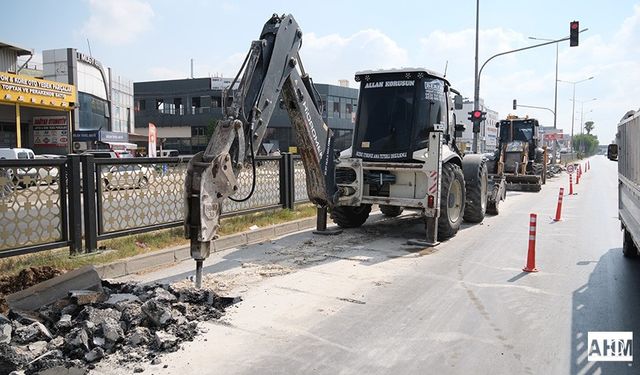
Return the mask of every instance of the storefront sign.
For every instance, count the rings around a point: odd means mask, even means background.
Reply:
[[[121,132],[114,132],[102,130],[79,130],[73,132],[73,142],[91,142],[98,141],[106,143],[113,142],[128,142],[128,134]]]
[[[76,54],[77,60],[82,61],[86,63],[94,66],[102,70],[103,68],[102,64],[97,60],[91,56],[90,55],[86,55],[80,52],[76,51]]]
[[[68,135],[68,120],[67,116],[42,116],[42,117],[33,117],[33,145],[37,147],[67,147],[69,142]]]
[[[105,143],[110,142],[128,142],[128,135],[127,133],[119,132],[114,132],[102,130],[100,130],[98,134],[98,140]]]
[[[74,85],[39,79],[28,76],[18,75],[5,72],[0,72],[0,102],[7,102],[15,104],[19,104],[42,107],[53,109],[67,110],[72,108],[76,101],[76,89]]]
[[[98,139],[98,131],[96,130],[87,130],[83,131],[82,130],[78,131],[74,131],[73,134],[73,141],[76,142],[88,142],[97,141]]]

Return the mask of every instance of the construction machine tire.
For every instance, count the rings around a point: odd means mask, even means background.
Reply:
[[[638,253],[638,249],[633,240],[633,239],[627,229],[625,227],[624,231],[623,246],[623,255],[628,258],[637,258],[640,254]]]
[[[465,196],[464,177],[461,169],[458,165],[451,163],[445,163],[442,168],[440,207],[440,215],[438,221],[438,238],[443,240],[453,237],[458,231],[463,220],[465,201]]]
[[[330,217],[340,228],[353,228],[360,227],[367,219],[371,210],[371,204],[365,204],[360,206],[336,206],[331,211]]]
[[[532,166],[532,171],[534,175],[540,176],[541,180],[541,184],[546,184],[546,169],[543,164],[537,163],[533,163]]]
[[[383,214],[384,215],[388,217],[396,217],[400,215],[403,211],[403,207],[399,206],[383,205],[379,205],[380,210]]]
[[[493,215],[499,215],[499,204],[500,200],[498,200],[494,202],[488,202],[487,205],[486,213]]]
[[[463,219],[467,222],[474,223],[479,223],[483,221],[487,208],[487,198],[488,174],[485,161],[483,161],[478,165],[474,178],[468,180],[465,178],[465,189],[466,199]]]

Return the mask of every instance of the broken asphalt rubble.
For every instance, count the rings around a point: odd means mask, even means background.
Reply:
[[[138,366],[142,360],[160,364],[159,353],[175,351],[183,341],[192,341],[199,331],[198,322],[220,318],[226,307],[240,300],[239,298],[222,297],[209,290],[186,288],[178,289],[168,285],[140,285],[132,283],[114,283],[100,280],[100,285],[96,288],[67,291],[67,296],[32,311],[16,310],[12,305],[7,316],[0,315],[0,374],[8,374],[15,370],[25,374],[34,374],[50,368],[74,368],[86,371],[103,358],[116,353],[116,359],[124,365],[131,364]]]

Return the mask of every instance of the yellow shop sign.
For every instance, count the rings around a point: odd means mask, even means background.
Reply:
[[[74,85],[34,78],[29,76],[20,75],[4,72],[0,72],[0,102],[29,106],[44,107],[51,109],[58,109],[67,110],[73,108],[76,102],[76,89]]]

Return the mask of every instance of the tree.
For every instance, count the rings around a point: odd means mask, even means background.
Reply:
[[[584,125],[584,129],[588,135],[593,130],[594,126],[594,122],[592,121],[586,121]]]
[[[572,143],[574,151],[576,151],[580,154],[587,155],[593,155],[597,152],[599,143],[598,137],[590,134],[578,134],[573,137]]]

